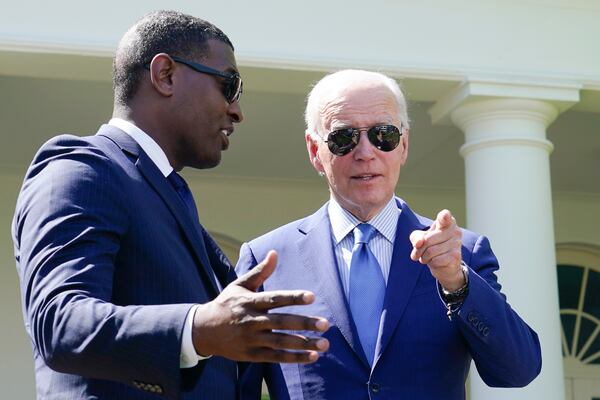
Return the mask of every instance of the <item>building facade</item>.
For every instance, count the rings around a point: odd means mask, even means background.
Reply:
[[[0,132],[0,223],[1,291],[2,328],[0,380],[8,399],[34,398],[33,367],[29,344],[23,327],[19,293],[9,228],[19,187],[29,162],[42,142],[59,133],[94,134],[99,125],[109,120],[112,108],[111,59],[120,36],[140,15],[153,9],[173,8],[207,19],[223,29],[234,43],[246,90],[241,103],[247,120],[237,129],[219,167],[210,171],[184,171],[194,192],[203,223],[235,256],[238,245],[272,228],[312,212],[329,198],[324,182],[312,170],[305,151],[302,115],[305,95],[315,81],[328,72],[344,68],[379,70],[399,80],[408,96],[411,122],[409,162],[403,169],[396,193],[421,214],[434,215],[443,207],[452,210],[460,224],[488,236],[502,266],[498,276],[510,303],[540,335],[543,355],[542,375],[524,389],[488,389],[473,371],[470,381],[470,399],[600,399],[600,45],[600,4],[591,0],[423,1],[307,1],[291,4],[275,1],[214,3],[149,1],[135,5],[109,0],[95,4],[76,2],[4,2],[0,16]]]

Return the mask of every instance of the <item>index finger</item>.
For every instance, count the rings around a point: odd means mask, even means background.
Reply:
[[[326,318],[293,314],[273,313],[268,313],[254,318],[258,326],[263,330],[292,331],[308,331],[325,332],[329,327],[329,322]]]
[[[309,291],[299,290],[279,290],[277,291],[266,291],[254,294],[253,299],[253,303],[258,310],[262,310],[264,311],[285,306],[300,305],[306,305],[311,303],[314,301],[315,297],[313,293]]]
[[[447,228],[456,222],[450,211],[446,209],[444,209],[438,213],[436,219],[437,227],[442,230]]]

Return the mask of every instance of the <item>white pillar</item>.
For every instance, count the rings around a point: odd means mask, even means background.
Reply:
[[[542,349],[542,371],[539,377],[524,389],[494,389],[487,387],[472,367],[471,380],[471,400],[518,399],[536,399],[553,400],[564,399],[563,367],[562,360],[558,295],[549,160],[553,146],[546,138],[546,127],[558,116],[558,109],[547,101],[511,98],[488,98],[464,103],[455,108],[450,115],[453,122],[465,133],[465,143],[459,151],[465,159],[467,223],[469,229],[487,235],[500,262],[499,279],[510,304],[539,335]]]

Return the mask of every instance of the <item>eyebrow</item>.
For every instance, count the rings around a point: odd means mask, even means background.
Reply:
[[[238,69],[233,67],[228,67],[226,71],[231,73],[235,73],[241,76],[241,75]]]
[[[331,125],[330,128],[333,132],[333,130],[347,129],[352,128],[352,129],[359,128],[370,128],[372,127],[386,125],[395,124],[395,122],[393,121],[381,121],[370,124],[360,126],[357,124],[349,124]]]
[[[233,66],[232,64],[228,63],[224,70],[222,70],[222,72],[235,73],[240,74],[238,69],[237,66]]]

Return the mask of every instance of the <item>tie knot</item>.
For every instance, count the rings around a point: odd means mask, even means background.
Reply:
[[[373,226],[369,224],[361,223],[355,227],[354,232],[354,244],[363,243],[368,243],[372,238],[376,232],[376,230]]]
[[[182,188],[186,187],[187,185],[184,179],[178,174],[174,171],[172,171],[168,176],[167,178],[170,183],[177,191]]]

